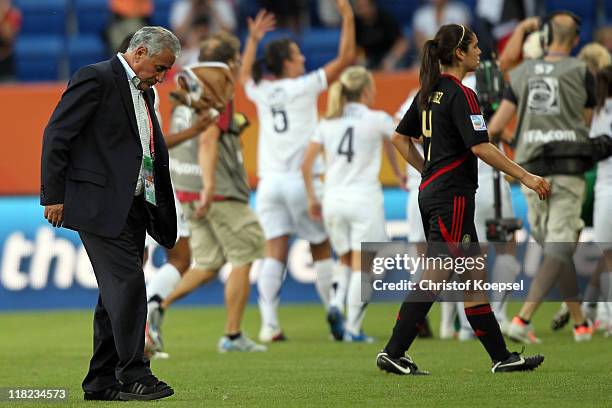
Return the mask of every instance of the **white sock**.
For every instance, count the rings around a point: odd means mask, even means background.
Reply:
[[[347,300],[347,316],[345,328],[350,334],[358,335],[362,329],[362,324],[365,314],[365,309],[370,299],[372,291],[369,282],[368,276],[361,273],[361,271],[353,271],[350,277]]]
[[[520,270],[520,265],[515,256],[510,254],[499,254],[496,258],[492,272],[492,281],[494,282],[513,283]],[[507,307],[506,304],[511,294],[509,290],[505,292],[494,292],[490,304],[498,322],[507,321],[506,311]]]
[[[257,285],[259,296],[258,300],[261,317],[262,326],[268,326],[272,328],[280,328],[278,317],[278,307],[280,299],[280,290],[284,276],[285,265],[281,262],[272,258],[265,258],[262,264],[258,278]]]
[[[320,298],[326,310],[329,310],[331,292],[332,290],[334,263],[333,259],[329,258],[313,262],[316,275],[315,285]]]
[[[446,334],[450,330],[451,333],[454,333],[454,325],[456,313],[455,312],[456,306],[456,302],[446,301],[440,301],[441,311],[440,332]]]
[[[467,330],[471,332],[473,331],[472,327],[466,315],[463,302],[456,302],[457,311],[460,322],[461,330]]]
[[[602,300],[604,306],[602,311],[602,315],[603,320],[607,321],[608,323],[612,321],[612,271],[601,273],[600,278],[600,288]]]
[[[347,295],[349,285],[349,281],[351,274],[351,269],[349,266],[339,263],[337,263],[334,269],[333,274],[333,284],[332,295],[330,301],[330,306],[336,307],[341,313],[344,313],[344,307]]]
[[[174,289],[181,279],[181,275],[174,265],[166,263],[153,275],[147,286],[147,300],[151,299],[156,294],[164,300]]]

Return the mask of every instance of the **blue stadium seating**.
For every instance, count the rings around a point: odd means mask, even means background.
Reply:
[[[108,4],[108,0],[72,0],[78,27],[78,32],[81,34],[97,34],[102,35],[109,21],[111,15]]]
[[[322,67],[327,63],[334,59],[337,55],[337,50],[332,52],[330,51],[314,52],[306,55],[306,59],[305,66],[307,72],[309,72]]]
[[[412,20],[414,12],[421,4],[421,2],[414,0],[378,0],[378,4],[380,8],[392,14],[396,19],[399,25],[412,24]]]
[[[29,36],[19,36],[16,42],[15,50],[16,60],[16,73],[18,80],[25,81],[54,81],[59,79],[61,63],[65,57],[65,46],[64,37],[59,35]]]
[[[95,35],[90,35],[86,36],[78,36],[69,39],[67,48],[70,74],[71,75],[83,66],[99,62],[107,58],[105,44],[99,36]]]
[[[569,10],[579,15],[584,22],[589,22],[594,23],[595,21],[597,9],[596,0],[546,0],[545,3],[547,12],[558,10]],[[607,0],[603,3],[611,1]]]
[[[21,11],[23,17],[23,21],[20,34],[27,35],[64,35],[66,31],[67,0],[17,0],[14,5]]]
[[[170,24],[169,22],[170,12],[171,7],[174,0],[154,0],[154,10],[153,14],[151,18],[151,23],[154,25],[169,28]]]
[[[336,29],[320,29],[313,28],[306,31],[302,34],[302,51],[306,54],[321,52],[337,52],[340,39],[340,30]]]

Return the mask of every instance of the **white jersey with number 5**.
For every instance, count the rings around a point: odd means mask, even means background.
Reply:
[[[322,120],[319,124],[312,139],[314,142],[322,144],[324,148],[326,169],[325,174],[325,195],[329,192],[338,193],[345,191],[380,189],[379,175],[381,163],[381,155],[383,138],[389,138],[393,133],[395,128],[393,118],[385,112],[372,110],[362,104],[356,103],[348,103],[345,107],[341,117],[327,120]]]
[[[319,94],[327,88],[327,81],[324,69],[319,69],[315,71],[297,78],[288,78],[276,80],[263,79],[257,85],[252,80],[246,83],[245,90],[247,98],[255,103],[257,108],[259,125],[258,156],[258,174],[261,179],[270,174],[287,173],[300,173],[300,169],[306,148],[318,122],[317,99]],[[321,170],[316,168],[314,174],[319,174]]]

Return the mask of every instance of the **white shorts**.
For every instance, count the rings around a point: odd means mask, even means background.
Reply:
[[[407,205],[408,231],[408,242],[425,242],[426,240],[423,224],[418,202],[419,189],[418,191],[418,186],[411,186],[408,196]]]
[[[320,244],[328,238],[323,225],[311,219],[308,213],[307,195],[301,174],[292,174],[290,175],[270,175],[260,179],[257,189],[255,208],[267,241],[282,236],[295,234],[300,238],[314,244]],[[322,182],[317,177],[314,181],[315,190],[321,198]]]
[[[346,194],[326,194],[323,201],[323,217],[326,228],[329,234],[332,247],[338,255],[343,255],[350,251],[361,251],[361,242],[384,242],[388,241],[385,229],[385,218],[382,191],[373,193],[356,195]]]
[[[612,249],[612,188],[600,189],[596,188],[595,193],[593,213],[593,234],[594,241],[598,243],[606,250]]]
[[[493,179],[487,177],[479,181],[479,185],[475,198],[475,225],[478,238],[480,242],[486,242],[486,221],[495,218],[494,201],[494,192]],[[511,199],[511,192],[509,183],[504,179],[502,174],[501,189],[501,210],[503,218],[510,218],[515,217]]]
[[[190,237],[190,232],[188,222],[185,217],[182,210],[181,205],[178,200],[174,192],[175,207],[176,211],[177,223],[177,232],[178,238],[186,238]],[[145,241],[145,248],[151,246],[155,242],[154,239],[147,234]]]

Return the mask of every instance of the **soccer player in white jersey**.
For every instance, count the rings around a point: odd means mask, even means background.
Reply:
[[[599,304],[599,309],[603,309],[599,316],[598,327],[603,328],[608,336],[612,335],[612,221],[611,215],[612,209],[612,156],[597,163],[597,178],[595,186],[594,209],[593,217],[594,239],[604,252],[604,256],[599,284],[600,289],[604,302]],[[596,107],[591,126],[590,137],[596,137],[602,135],[607,135],[611,137],[612,127],[612,65],[608,65],[597,73],[596,80]]]
[[[249,18],[249,36],[246,43],[241,78],[248,98],[256,104],[259,123],[258,158],[258,175],[260,179],[257,193],[256,210],[266,237],[266,253],[258,279],[259,301],[262,323],[259,339],[265,342],[285,339],[278,318],[279,291],[285,274],[289,237],[294,234],[310,242],[316,277],[316,288],[327,310],[333,281],[334,264],[328,239],[322,224],[315,222],[308,217],[306,194],[300,170],[304,153],[318,121],[317,102],[318,95],[326,89],[328,82],[333,82],[355,57],[355,33],[353,12],[348,0],[336,0],[336,5],[342,17],[342,29],[337,57],[316,71],[306,74],[304,65],[305,59],[296,43],[288,39],[276,40],[267,45],[263,60],[255,61],[257,45],[269,28],[261,22],[270,16],[263,10],[253,20]],[[328,319],[333,328],[334,337],[341,338],[343,334],[336,315],[329,314]],[[318,167],[314,174],[320,174],[322,170]]]
[[[348,286],[347,313],[344,335],[344,342],[372,342],[371,338],[363,333],[362,326],[368,294],[362,298],[362,288],[372,288],[367,273],[361,272],[361,242],[387,242],[382,188],[379,179],[381,160],[381,147],[386,143],[386,151],[397,176],[400,172],[391,140],[395,125],[392,117],[383,111],[374,111],[369,108],[375,98],[375,88],[372,76],[365,68],[355,66],[345,70],[337,81],[330,88],[328,96],[328,106],[325,119],[320,122],[305,154],[302,172],[307,191],[309,211],[312,218],[318,221],[323,220],[334,250],[339,255],[341,264],[352,270]],[[323,204],[319,201],[313,178],[313,166],[320,152],[324,152],[326,169]],[[343,309],[344,299],[340,296],[333,296],[331,303],[334,308]]]

